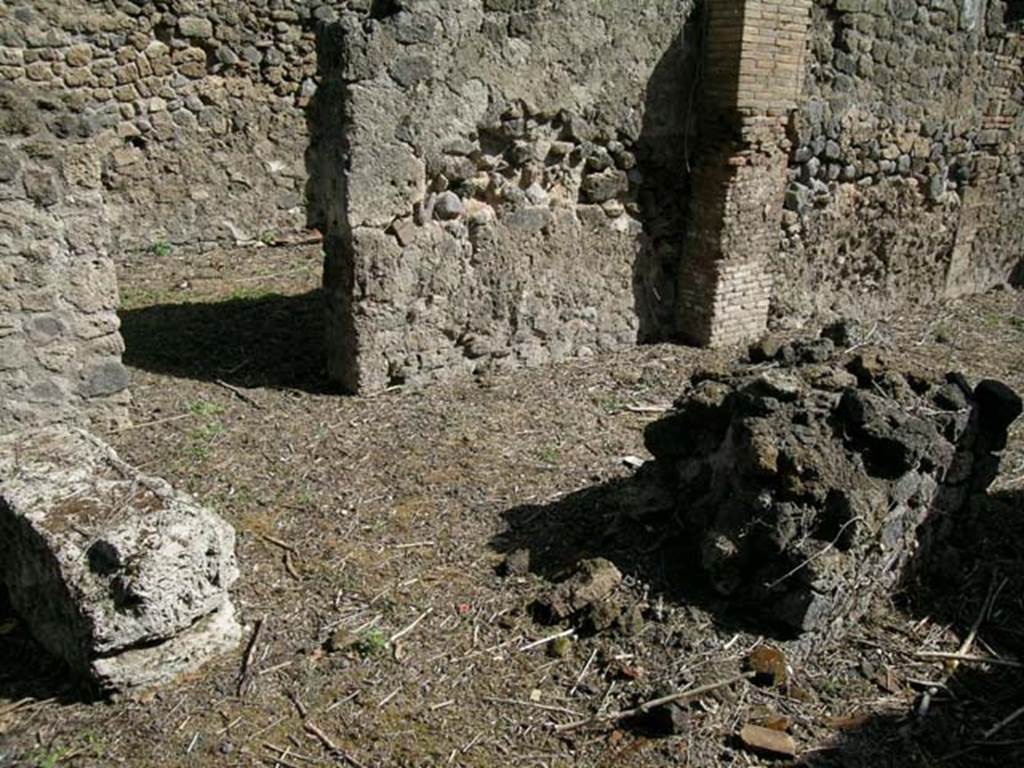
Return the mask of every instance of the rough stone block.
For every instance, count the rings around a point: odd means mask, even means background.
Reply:
[[[41,646],[66,662],[75,674],[92,680],[103,690],[121,693],[170,681],[236,645],[241,636],[228,591],[238,575],[234,552],[234,531],[223,519],[159,479],[141,474],[120,460],[112,449],[84,431],[59,426],[17,433],[0,438],[0,576],[13,605]]]
[[[71,141],[39,153],[40,137],[6,137],[0,142],[0,194],[6,211],[0,226],[0,422],[0,432],[58,423],[106,426],[128,423],[128,373],[121,361],[123,347],[116,310],[118,298],[114,263],[108,254],[110,232],[99,181],[100,164],[95,147]]]
[[[828,360],[828,346],[817,340],[775,349],[772,368],[745,368],[695,377],[674,413],[647,428],[646,444],[674,485],[678,501],[677,517],[698,546],[701,565],[715,590],[793,632],[813,631],[826,635],[842,634],[869,610],[873,600],[897,587],[911,558],[939,541],[972,495],[985,490],[994,479],[1009,425],[1021,412],[1021,399],[1001,383],[983,382],[972,390],[963,377],[952,373],[944,379],[917,372],[902,373],[869,352],[851,360]],[[767,353],[767,345],[758,345],[759,356]]]

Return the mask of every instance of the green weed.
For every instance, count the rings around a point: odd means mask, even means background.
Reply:
[[[211,421],[192,430],[190,434],[190,440],[187,450],[190,456],[197,462],[203,462],[209,457],[212,444],[215,438],[224,432],[224,426],[219,421]]]
[[[548,464],[557,464],[559,460],[559,451],[553,447],[549,447],[540,452],[540,457],[542,461]]]
[[[166,258],[170,256],[174,248],[168,240],[162,240],[154,243],[149,247],[148,251],[150,255],[160,258]]]
[[[221,415],[223,412],[223,408],[215,404],[203,400],[199,400],[190,404],[188,409],[192,414],[203,417],[209,418]]]
[[[226,298],[231,301],[256,301],[268,298],[274,295],[274,292],[263,288],[247,287],[235,288]]]
[[[371,629],[363,635],[355,647],[359,654],[364,657],[369,657],[378,655],[384,652],[388,646],[388,639],[384,632],[378,629]]]

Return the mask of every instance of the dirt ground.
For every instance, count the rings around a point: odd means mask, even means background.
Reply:
[[[642,429],[677,397],[691,371],[737,355],[655,345],[488,380],[392,391],[365,400],[333,394],[323,377],[317,245],[186,256],[151,254],[122,265],[123,325],[134,400],[133,427],[108,436],[126,460],[196,495],[237,527],[241,578],[233,593],[246,628],[244,645],[194,677],[137,702],[90,702],[34,647],[15,618],[0,614],[0,766],[495,766],[1006,766],[1024,763],[1024,423],[1016,425],[997,488],[962,521],[951,547],[920,566],[921,577],[873,614],[839,647],[783,639],[708,595],[680,548],[630,520],[630,506],[645,503],[632,465],[645,458]],[[1024,293],[1002,292],[890,316],[873,328],[872,339],[905,359],[1005,381],[1024,393]],[[610,631],[534,646],[568,627],[537,624],[528,607],[566,567],[599,554],[625,572],[624,594],[644,619],[631,635]],[[744,678],[686,700],[675,734],[663,735],[649,719],[611,717],[667,693],[736,678],[752,648],[769,642],[784,652],[791,668],[787,685],[763,688]],[[795,760],[775,760],[747,751],[736,735],[749,722],[788,728],[799,750]],[[969,660],[956,667],[921,653],[956,651],[980,617]],[[507,552],[530,550],[530,572],[501,575]]]

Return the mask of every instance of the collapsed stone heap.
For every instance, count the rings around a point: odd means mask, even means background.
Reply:
[[[701,565],[718,593],[750,602],[767,617],[794,630],[838,634],[864,614],[875,597],[897,586],[911,557],[944,534],[972,494],[984,491],[995,478],[1008,427],[1021,412],[1021,399],[1001,382],[984,381],[973,388],[961,374],[950,374],[943,379],[921,373],[896,371],[879,351],[868,350],[841,359],[829,337],[789,345],[761,344],[751,351],[756,364],[696,376],[672,414],[648,427],[645,442],[676,489],[678,521],[699,540]]]
[[[234,531],[225,521],[161,480],[141,474],[121,461],[111,449],[84,431],[62,426],[0,436],[0,578],[14,607],[38,642],[82,677],[90,679],[103,690],[120,693],[164,683],[237,645],[241,634],[227,590],[238,577],[234,551]]]

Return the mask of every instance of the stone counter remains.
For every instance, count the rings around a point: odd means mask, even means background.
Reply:
[[[700,563],[715,590],[792,632],[814,631],[817,636],[842,634],[869,610],[874,600],[899,586],[911,561],[928,557],[975,494],[984,492],[996,476],[1009,425],[1021,414],[1021,399],[1001,382],[983,381],[973,386],[959,373],[940,377],[917,371],[903,371],[876,349],[844,358],[835,355],[833,341],[826,338],[789,345],[758,345],[758,364],[695,376],[672,414],[648,427],[645,441],[678,500],[672,519],[680,521],[688,538],[698,542]]]
[[[118,292],[110,249],[111,229],[102,192],[102,156],[94,143],[67,135],[76,118],[61,103],[39,94],[0,87],[0,585],[30,632],[47,651],[66,662],[72,673],[108,692],[125,693],[169,681],[237,644],[240,632],[227,591],[237,577],[232,527],[159,479],[143,475],[119,460],[110,448],[77,427],[106,431],[129,422],[128,373],[122,362],[123,343],[117,314]]]

